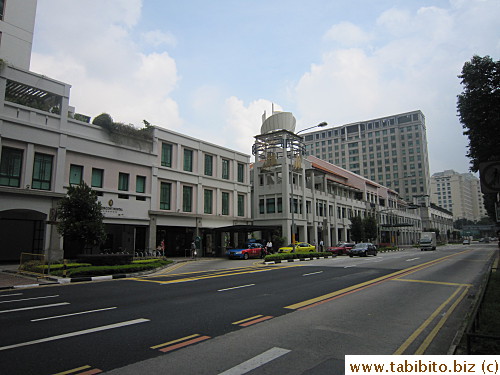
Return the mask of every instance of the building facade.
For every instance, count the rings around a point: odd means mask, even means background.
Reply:
[[[85,117],[74,113],[74,108],[69,106],[71,86],[8,64],[0,72],[0,234],[2,241],[0,260],[18,260],[21,252],[45,254],[52,259],[72,258],[76,256],[72,245],[63,242],[56,230],[56,211],[59,200],[66,195],[67,186],[84,182],[96,190],[105,218],[107,241],[98,251],[142,253],[155,249],[164,241],[166,256],[183,255],[195,238],[204,255],[220,254],[227,241],[227,231],[217,230],[251,222],[250,156],[162,128],[152,126],[146,129],[129,132],[110,131],[100,126],[76,119]]]
[[[0,3],[0,39],[1,43],[0,54],[0,59],[7,63],[27,70],[30,68],[31,54],[34,30],[37,0],[25,0],[21,1],[3,0]]]
[[[277,112],[264,119],[261,129],[261,134],[257,135],[253,150],[256,160],[252,169],[253,185],[253,224],[281,228],[284,238],[291,243],[292,233],[297,241],[316,242],[323,240],[326,247],[350,239],[350,217],[357,216],[365,217],[370,214],[376,218],[380,228],[379,242],[395,245],[405,245],[417,242],[421,231],[421,220],[414,210],[399,197],[397,192],[378,183],[313,156],[302,157],[306,149],[301,137],[295,134],[295,119],[291,113]]]
[[[487,216],[484,206],[483,197],[481,191],[480,180],[471,173],[461,173],[451,170],[445,170],[445,171],[433,174],[431,178],[431,202],[452,212],[454,220],[465,219],[470,220],[475,222]]]
[[[325,128],[304,134],[307,155],[312,155],[360,175],[370,180],[394,190],[407,202],[412,202],[412,198],[417,195],[430,194],[430,178],[425,119],[422,111],[415,111],[329,128]]]

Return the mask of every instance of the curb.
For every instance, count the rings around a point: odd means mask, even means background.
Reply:
[[[308,261],[324,259],[331,259],[337,257],[335,256],[324,256],[322,257],[303,258],[299,259],[287,259],[283,260],[269,261],[263,263],[267,265],[273,264],[286,263],[287,263],[303,261]]]

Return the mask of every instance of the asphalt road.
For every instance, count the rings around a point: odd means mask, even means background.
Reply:
[[[202,260],[176,266],[147,277],[0,292],[0,368],[2,374],[92,374],[106,371],[112,374],[221,374],[242,374],[250,368],[252,374],[312,374],[343,373],[344,354],[447,354],[469,308],[481,279],[496,249],[493,245],[474,244],[469,246],[449,246],[434,252],[421,252],[414,249],[364,258],[339,257],[332,259],[264,266],[255,261]]]

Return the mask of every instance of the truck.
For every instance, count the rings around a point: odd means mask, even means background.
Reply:
[[[420,245],[421,251],[430,250],[436,250],[437,241],[436,240],[436,233],[434,232],[422,232],[421,234],[420,241]]]

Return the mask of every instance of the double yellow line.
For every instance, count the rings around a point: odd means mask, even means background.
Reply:
[[[372,286],[377,285],[383,282],[399,278],[444,261],[450,258],[471,251],[467,250],[459,253],[453,254],[431,261],[418,265],[413,266],[387,275],[383,276],[358,284],[327,294],[311,299],[287,306],[284,308],[291,309],[306,309],[332,300],[351,293],[365,289]]]

